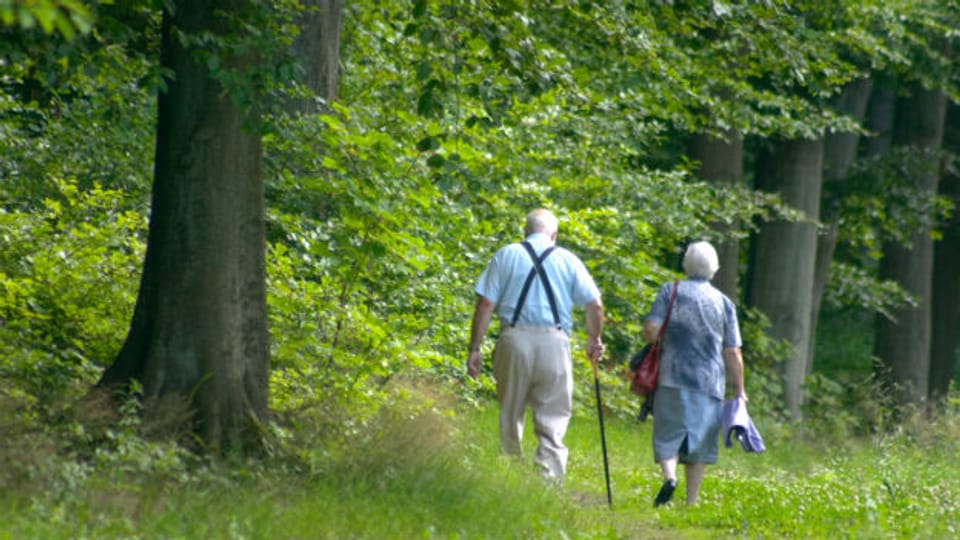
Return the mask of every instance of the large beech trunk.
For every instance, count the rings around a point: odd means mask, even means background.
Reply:
[[[819,214],[820,195],[822,183],[823,140],[787,140],[774,142],[758,157],[757,176],[757,188],[779,194],[785,203],[803,212],[807,218],[798,222],[776,221],[762,224],[753,241],[751,253],[751,273],[747,301],[766,315],[771,321],[770,336],[787,340],[793,347],[792,353],[782,367],[785,406],[794,419],[799,418],[802,401],[802,387],[807,371],[806,363],[810,341],[810,319],[817,239],[816,218]]]
[[[184,48],[172,29],[191,34],[208,31],[221,35],[231,31],[221,13],[239,14],[250,8],[248,0],[186,0],[175,2],[175,13],[164,13],[161,64],[173,73],[159,99],[154,178],[148,242],[138,298],[127,338],[113,365],[102,375],[101,386],[123,385],[134,379],[141,382],[147,404],[183,400],[191,407],[194,429],[211,450],[242,449],[257,441],[257,424],[267,420],[269,353],[265,284],[265,224],[261,142],[255,112],[237,105],[196,50]],[[256,61],[250,57],[221,59],[222,69],[234,69]]]
[[[743,139],[740,134],[732,132],[724,139],[702,134],[693,136],[688,145],[689,158],[699,163],[698,176],[706,181],[723,185],[740,185],[743,181]],[[718,254],[720,268],[712,281],[715,286],[736,302],[738,296],[738,278],[740,251],[737,239],[723,238],[715,243]],[[739,224],[715,224],[716,229],[722,236],[737,228]]]
[[[918,299],[918,305],[904,307],[894,311],[894,321],[877,315],[876,326],[875,356],[879,359],[878,369],[881,379],[897,391],[897,398],[900,402],[919,403],[927,398],[929,384],[931,331],[931,292],[933,268],[933,242],[930,228],[921,228],[910,235],[910,246],[885,244],[880,269],[880,278],[894,280]],[[946,103],[943,92],[926,90],[916,84],[909,95],[897,99],[896,105],[893,143],[894,147],[907,147],[916,152],[928,152],[933,160],[942,143]],[[939,175],[936,171],[913,171],[911,180],[920,191],[929,194],[936,193]]]

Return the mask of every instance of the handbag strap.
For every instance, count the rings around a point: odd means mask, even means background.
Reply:
[[[668,306],[667,312],[665,316],[664,321],[659,330],[657,340],[658,346],[662,338],[665,330],[668,324],[674,303],[676,298],[678,285],[678,281],[674,281],[671,295]]]
[[[538,256],[530,243],[524,240],[522,244],[533,261],[533,267],[528,274],[523,286],[521,293],[510,324],[511,328],[515,326],[517,322],[533,280],[535,276],[539,275],[543,284],[551,309],[554,321],[554,325],[560,328],[560,320],[555,298],[551,285],[542,264],[548,255],[553,252],[556,246],[551,246],[546,249]]]

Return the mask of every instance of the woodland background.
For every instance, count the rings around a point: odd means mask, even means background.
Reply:
[[[677,277],[684,242],[704,237],[721,249],[721,271],[713,282],[738,303],[751,412],[768,432],[797,444],[817,439],[871,441],[900,433],[956,454],[958,348],[960,344],[960,184],[955,158],[960,148],[960,66],[955,59],[960,3],[929,0],[542,2],[277,0],[136,1],[16,0],[0,3],[0,408],[5,414],[1,484],[20,494],[76,486],[106,471],[196,479],[279,461],[298,471],[349,457],[357,444],[382,445],[398,421],[430,412],[454,423],[495,408],[492,377],[469,380],[464,369],[474,282],[496,247],[520,238],[525,212],[543,205],[560,216],[560,242],[583,258],[601,288],[607,314],[601,384],[614,431],[627,430],[638,405],[622,378],[625,360],[642,346],[640,325],[659,283]],[[593,412],[592,372],[578,348],[578,416]],[[949,489],[942,509],[960,503]]]

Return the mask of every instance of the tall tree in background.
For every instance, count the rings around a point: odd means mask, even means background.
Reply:
[[[909,245],[886,242],[880,268],[880,278],[894,280],[917,298],[918,304],[894,310],[894,320],[877,315],[876,326],[875,355],[879,361],[878,370],[882,379],[892,386],[895,382],[902,390],[897,399],[904,402],[919,402],[927,398],[929,381],[931,326],[931,292],[933,269],[932,204],[922,206],[920,211],[926,213],[927,223],[908,235]],[[909,93],[896,99],[892,146],[903,151],[905,180],[915,188],[919,199],[931,201],[936,193],[939,177],[939,152],[942,142],[946,104],[945,95],[941,90],[929,90],[916,83],[908,88]]]
[[[299,33],[295,39],[292,48],[293,55],[302,67],[302,82],[308,91],[308,96],[291,102],[290,110],[305,113],[317,112],[315,95],[325,100],[337,100],[338,68],[344,0],[306,0],[303,4],[303,10],[298,21]]]
[[[722,185],[737,186],[743,184],[743,136],[732,130],[727,133],[725,139],[707,134],[698,134],[692,137],[687,147],[689,158],[698,163],[697,175],[706,181]],[[738,283],[740,250],[738,239],[725,237],[715,243],[717,250],[720,267],[712,282],[729,297],[734,300],[738,298]],[[717,223],[716,228],[722,235],[738,228],[740,224],[723,224]]]
[[[267,420],[269,352],[265,283],[265,232],[261,145],[255,99],[240,81],[242,72],[257,67],[258,57],[240,33],[254,12],[250,0],[185,0],[172,2],[163,15],[161,65],[172,73],[159,97],[157,135],[148,243],[138,297],[127,339],[115,360],[100,379],[101,386],[125,385],[132,379],[141,382],[145,399],[160,402],[189,402],[196,431],[211,450],[243,449],[256,439],[257,425]]]
[[[817,228],[822,180],[823,139],[792,139],[770,142],[758,158],[756,188],[780,195],[784,203],[802,212],[804,217],[798,221],[777,220],[761,224],[751,247],[751,269],[748,287],[748,303],[766,314],[771,319],[770,336],[788,341],[792,346],[792,353],[781,368],[784,385],[784,399],[787,410],[794,419],[799,418],[802,401],[802,385],[807,372],[806,364],[810,342],[810,318],[817,246]]]
[[[932,313],[933,324],[931,345],[929,398],[940,399],[946,396],[955,374],[960,333],[960,177],[955,160],[960,154],[960,105],[949,104],[944,135],[944,149],[953,156],[945,160],[939,187],[939,194],[953,203],[952,217],[942,225],[942,237],[935,243],[934,258]]]
[[[807,352],[806,367],[808,375],[812,372],[816,345],[816,332],[822,300],[829,278],[829,270],[833,261],[837,240],[840,214],[838,201],[830,196],[831,189],[846,178],[850,167],[857,157],[860,134],[854,131],[828,133],[825,138],[823,157],[823,185],[820,213],[821,226],[817,238],[816,260],[811,307],[810,328],[810,342]],[[850,116],[858,125],[863,122],[872,87],[872,79],[862,78],[847,84],[834,101],[833,106],[839,113]]]

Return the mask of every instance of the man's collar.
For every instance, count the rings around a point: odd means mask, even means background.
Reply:
[[[534,232],[527,236],[526,239],[528,241],[539,244],[541,243],[552,244],[550,238],[545,234],[541,232]]]
[[[550,237],[543,233],[539,232],[534,232],[536,233],[531,233],[527,236],[527,240],[545,241],[548,242],[550,241]]]

